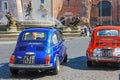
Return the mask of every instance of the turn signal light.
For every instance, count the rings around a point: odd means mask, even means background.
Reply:
[[[10,64],[14,64],[15,56],[13,54],[10,59]]]
[[[93,49],[91,47],[89,51],[89,56],[92,56],[93,54]]]
[[[50,56],[46,56],[46,64],[49,64],[50,60]]]
[[[93,49],[90,49],[90,53],[94,52],[93,51]]]

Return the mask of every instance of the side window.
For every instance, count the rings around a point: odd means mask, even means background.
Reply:
[[[62,32],[58,31],[57,34],[58,34],[57,38],[58,36],[58,41],[61,41],[62,39]]]
[[[52,38],[53,44],[57,44],[58,42],[57,34],[55,33],[53,36],[53,40]]]

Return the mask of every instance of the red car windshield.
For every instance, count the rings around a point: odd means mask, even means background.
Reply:
[[[97,32],[97,36],[118,36],[119,35],[118,30],[100,30]]]

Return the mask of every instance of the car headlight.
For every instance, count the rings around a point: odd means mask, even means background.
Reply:
[[[102,53],[101,49],[97,48],[96,47],[93,51],[93,56],[101,56],[102,54]]]
[[[113,56],[120,56],[120,48],[115,48],[113,54]]]

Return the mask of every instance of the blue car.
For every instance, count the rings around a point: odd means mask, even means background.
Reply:
[[[18,38],[18,39],[15,50],[11,56],[9,65],[10,69],[10,72],[13,74],[18,74],[19,70],[39,70],[43,71],[45,70],[49,70],[54,74],[58,74],[58,73],[60,69],[60,63],[65,62],[67,62],[66,45],[65,47],[64,43],[64,39],[62,37],[62,33],[59,29],[53,28],[40,27],[36,28],[28,28],[23,30],[20,34]]]

